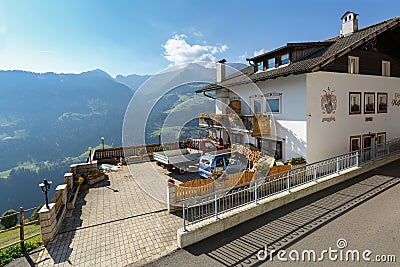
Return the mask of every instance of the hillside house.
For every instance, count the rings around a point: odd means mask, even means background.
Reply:
[[[214,90],[216,98],[215,114],[199,114],[200,126],[209,128],[210,133],[223,137],[224,142],[252,144],[265,152],[285,161],[293,157],[303,156],[310,163],[362,148],[367,148],[375,144],[380,144],[400,136],[400,16],[358,30],[358,14],[348,11],[342,16],[340,35],[324,41],[317,42],[289,43],[272,51],[247,59],[249,66],[241,71],[245,78],[238,78],[233,75],[225,77],[225,62],[217,62],[217,82],[197,91],[207,96]],[[228,117],[232,120],[232,115],[243,122],[243,127],[225,126],[212,120]]]

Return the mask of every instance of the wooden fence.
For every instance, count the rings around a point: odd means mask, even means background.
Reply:
[[[197,196],[208,194],[214,192],[215,186],[214,180],[202,179],[197,179],[183,183],[176,187],[176,199],[177,201]],[[218,178],[220,179],[225,179],[222,181],[225,188],[230,188],[244,184],[248,183],[254,180],[254,172],[246,171],[225,176],[225,178]],[[268,176],[274,175],[275,174],[282,173],[282,175],[274,176],[273,179],[277,179],[286,175],[285,173],[291,169],[291,165],[284,165],[282,166],[275,166],[270,169]]]
[[[227,176],[227,178],[225,182],[225,187],[228,188],[229,188],[242,184],[252,181],[254,178],[254,172],[244,171],[246,172],[241,172],[233,174]]]
[[[180,200],[211,193],[214,192],[214,185],[213,180],[201,179],[196,179],[198,180],[194,180],[183,183],[176,187],[176,200]]]
[[[269,176],[284,172],[289,171],[291,169],[291,165],[283,165],[279,166],[275,166],[270,169],[268,175],[266,176]]]
[[[98,160],[99,164],[103,160],[121,158],[127,159],[130,157],[135,158],[139,158],[143,159],[145,157],[152,159],[154,152],[165,150],[172,150],[182,148],[183,142],[173,142],[175,143],[152,144],[136,146],[122,147],[102,149],[95,150],[93,153],[93,160]]]
[[[25,237],[24,227],[30,225],[37,223],[40,220],[36,220],[25,223],[24,218],[24,213],[29,212],[36,209],[36,207],[25,210],[21,207],[18,212],[16,212],[12,214],[0,217],[0,220],[9,217],[17,215],[18,216],[19,214],[19,224],[13,227],[3,230],[0,231],[0,235],[1,234],[11,231],[15,229],[19,229],[19,240],[14,242],[12,242],[1,247],[0,246],[0,250],[10,247],[17,244],[20,244],[21,249],[24,250],[24,243],[25,241],[37,236],[41,234],[40,231],[31,235],[27,237]]]

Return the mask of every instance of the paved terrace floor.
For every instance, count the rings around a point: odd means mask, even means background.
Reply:
[[[188,267],[213,266],[337,266],[400,266],[400,160],[392,163],[363,174],[352,179],[294,202],[272,211],[183,249],[178,250],[169,255],[149,264],[149,266],[184,266]],[[347,245],[343,250],[345,254],[349,250],[358,250],[360,254],[360,261],[346,261],[346,256],[341,260],[330,260],[326,253],[322,261],[290,261],[288,254],[293,251],[298,251],[301,257],[303,250],[316,250],[317,257],[321,259],[321,251],[330,247],[334,250],[339,250],[337,242],[340,238],[346,240]],[[361,253],[367,249],[372,251],[370,257],[373,261],[376,255],[395,255],[397,262],[367,262],[362,260]],[[283,250],[287,252],[282,257],[289,261],[280,261],[275,252],[272,259],[259,260],[257,256],[260,250],[264,250],[266,245],[269,252]],[[296,254],[292,253],[292,258],[296,258]],[[260,254],[262,259],[265,254]],[[341,247],[346,243],[342,242]]]
[[[176,232],[182,223],[182,219],[174,215],[169,214],[166,210],[166,205],[155,200],[144,192],[137,184],[125,165],[119,171],[108,173],[109,179],[91,187],[85,192],[79,194],[75,209],[67,212],[65,221],[59,233],[53,241],[49,243],[36,261],[39,266],[111,266],[140,265],[172,252],[177,249]],[[135,164],[137,173],[146,174],[146,168],[152,168],[151,163]],[[164,172],[160,167],[160,172]]]

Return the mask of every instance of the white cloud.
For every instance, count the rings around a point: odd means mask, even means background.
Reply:
[[[243,54],[238,56],[239,60],[239,61],[244,62],[246,61],[247,55],[247,51]]]
[[[200,31],[193,28],[188,31],[194,36],[199,37],[203,37],[203,33]]]
[[[164,54],[164,58],[173,63],[170,65],[176,65],[184,63],[194,62],[199,61],[216,61],[217,59],[215,56],[216,54],[224,52],[228,49],[228,45],[219,45],[215,46],[205,45],[201,45],[197,44],[193,45],[189,44],[186,40],[187,36],[183,34],[175,35],[166,41],[166,43],[162,46],[165,50]]]
[[[254,57],[265,53],[267,52],[263,49],[261,49],[257,51],[254,51],[253,55]]]

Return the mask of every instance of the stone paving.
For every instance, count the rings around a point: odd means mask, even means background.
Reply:
[[[172,252],[177,249],[176,230],[182,225],[182,219],[175,215],[169,214],[166,210],[166,205],[155,200],[144,192],[137,184],[125,166],[118,171],[108,173],[109,179],[90,188],[85,192],[81,192],[78,197],[75,209],[67,213],[63,226],[55,239],[48,244],[36,261],[39,266],[123,266],[131,264],[138,266]],[[144,171],[143,166],[152,167],[148,165],[136,164]]]

